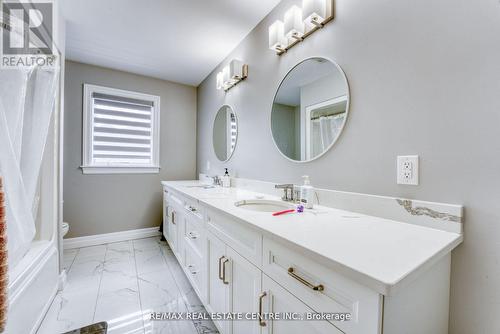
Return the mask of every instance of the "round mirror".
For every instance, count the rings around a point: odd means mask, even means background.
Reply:
[[[348,114],[349,98],[349,92],[347,80],[344,73],[338,65],[326,59],[317,57],[306,59],[290,70],[282,81],[274,98],[271,115],[271,128],[274,141],[280,152],[290,160],[301,162],[310,161],[319,157],[332,147],[342,132]]]
[[[219,160],[224,162],[230,159],[236,146],[238,131],[238,127],[236,115],[230,106],[224,105],[218,111],[214,120],[213,133],[213,145],[216,156]]]

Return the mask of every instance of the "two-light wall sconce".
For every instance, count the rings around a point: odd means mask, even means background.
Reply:
[[[294,46],[301,42],[307,37],[322,27],[334,18],[334,0],[303,0],[302,5],[302,9],[294,5],[285,12],[284,21],[278,20],[273,23],[269,28],[269,48],[274,51],[279,55],[281,55]]]
[[[217,83],[217,89],[224,89],[224,91],[227,91],[236,85],[240,82],[248,77],[248,65],[239,60],[232,60],[229,64],[224,67],[222,71],[218,73],[216,79]]]

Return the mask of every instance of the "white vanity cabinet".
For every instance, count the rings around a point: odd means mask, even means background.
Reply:
[[[274,235],[266,233],[234,216],[183,193],[179,188],[164,186],[164,235],[196,292],[209,312],[249,315],[249,320],[233,320],[213,319],[221,334],[292,334],[296,333],[397,334],[443,334],[447,333],[450,266],[450,253],[441,257],[419,270],[419,276],[391,293],[383,293],[374,286],[366,285],[364,279],[354,279],[338,272],[338,268],[317,254]],[[322,318],[313,320],[305,318],[306,314],[350,314],[350,319],[346,321]],[[303,316],[303,320],[256,319],[255,314],[270,314],[292,317]]]
[[[263,294],[259,296],[265,313],[302,315],[315,313],[314,311],[274,281],[265,275],[263,275]],[[326,320],[309,320],[305,319],[289,320],[274,320],[271,319],[263,321],[262,334],[302,334],[306,333],[311,334],[341,334],[342,332]]]
[[[185,212],[184,211],[184,202],[182,198],[177,194],[169,190],[167,194],[168,198],[167,201],[168,205],[167,210],[168,214],[167,215],[167,229],[164,229],[164,234],[172,250],[182,264],[184,262],[181,256],[183,247],[182,239],[182,235],[183,229]]]
[[[257,298],[262,291],[261,281],[262,271],[244,258],[230,247],[225,244],[209,231],[207,238],[208,248],[208,293],[206,307],[211,312],[228,312],[246,314],[257,314],[259,311],[259,300]],[[261,328],[258,319],[249,318],[235,321],[214,320],[221,333],[227,334],[230,333],[234,334],[241,333],[256,334],[261,333]]]
[[[163,223],[162,221],[163,229],[163,233],[166,239],[170,240],[169,224],[170,218],[170,213],[171,215],[169,204],[169,193],[168,189],[164,187],[163,190]]]

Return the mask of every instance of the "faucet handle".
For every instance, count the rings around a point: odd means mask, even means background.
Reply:
[[[283,189],[292,188],[295,186],[292,184],[276,184],[275,187],[277,189]]]
[[[292,201],[294,200],[294,196],[293,192],[294,186],[293,184],[276,184],[275,187],[277,189],[283,189],[284,193],[283,197],[282,198],[283,201]]]

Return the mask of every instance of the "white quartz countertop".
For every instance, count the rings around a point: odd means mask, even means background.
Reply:
[[[194,187],[203,184],[199,181],[166,181],[161,183],[199,201],[214,209],[221,211],[259,229],[265,234],[269,234],[315,254],[320,258],[322,263],[370,288],[385,295],[394,294],[400,285],[426,270],[462,242],[462,235],[459,234],[342,210],[320,206],[302,213],[296,213],[274,216],[270,213],[258,212],[236,207],[234,202],[246,199],[264,198],[277,200],[278,197],[235,188],[225,188],[217,187],[208,189]]]

